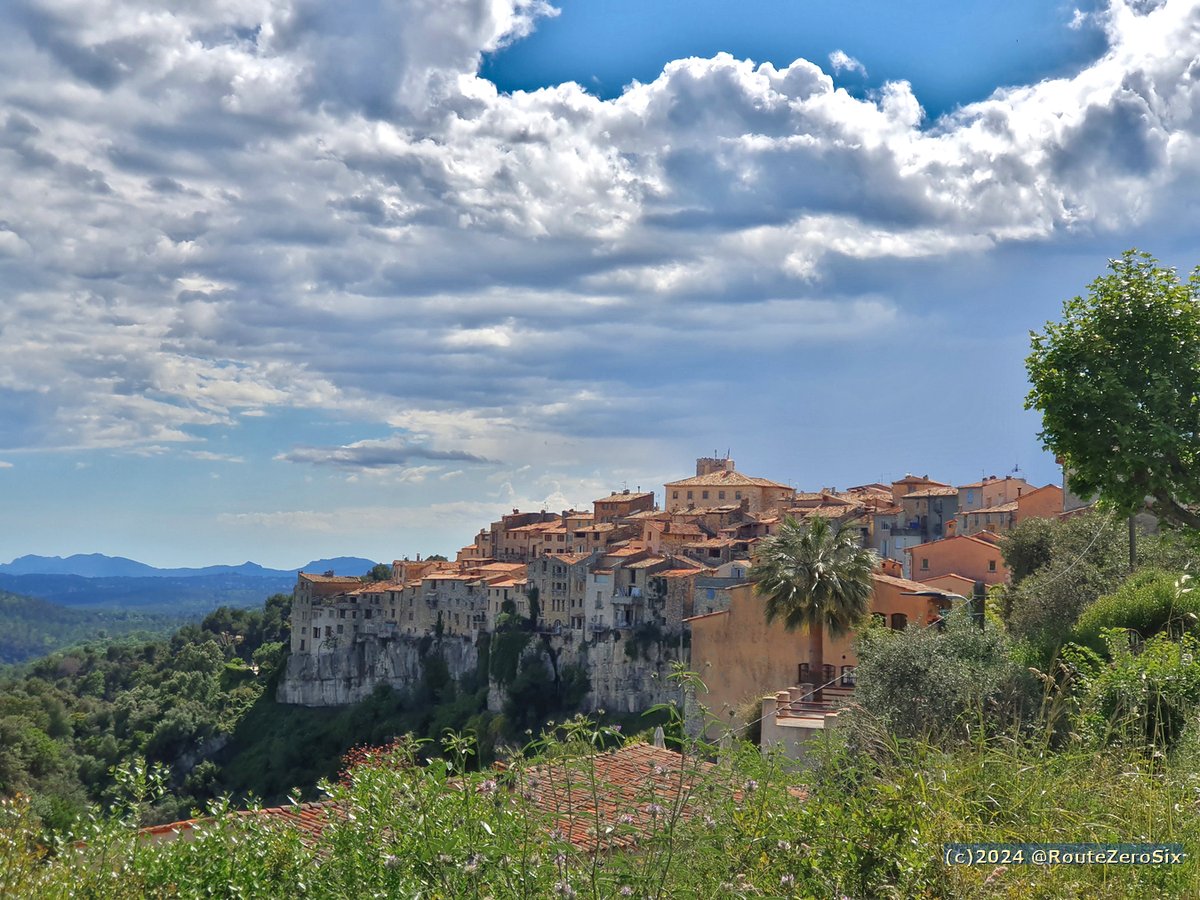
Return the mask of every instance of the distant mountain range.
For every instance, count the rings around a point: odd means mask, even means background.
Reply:
[[[321,573],[332,571],[336,574],[358,576],[367,573],[376,563],[365,558],[343,557],[311,561],[303,566],[287,570],[269,569],[249,561],[238,566],[217,565],[198,568],[159,568],[124,557],[112,557],[101,554],[77,554],[65,558],[30,555],[22,556],[6,564],[0,564],[0,575],[24,576],[29,575],[69,575],[87,578],[185,578],[227,575],[269,579],[294,578],[299,571]]]
[[[27,555],[0,566],[0,590],[69,607],[119,611],[142,614],[197,618],[220,606],[259,607],[270,594],[291,593],[298,571],[356,576],[366,574],[376,563],[364,558],[349,557],[315,560],[291,570],[268,569],[250,561],[238,566],[211,566],[199,568],[157,568],[131,559],[94,554],[80,554],[64,558]]]

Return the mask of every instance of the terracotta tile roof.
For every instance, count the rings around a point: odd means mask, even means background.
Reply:
[[[881,573],[873,573],[872,577],[874,581],[899,587],[906,591],[923,590],[928,590],[929,586],[923,583],[908,579],[888,575]]]
[[[966,515],[994,514],[1014,512],[1018,510],[1018,502],[1015,500],[991,507],[962,511],[961,514]]]
[[[636,499],[654,496],[651,492],[629,492],[627,493],[615,492],[609,496],[601,499],[593,501],[596,503],[605,503],[624,502]]]
[[[361,583],[359,577],[349,576],[331,576],[320,574],[307,573],[301,572],[298,577],[314,583],[347,584]]]
[[[625,568],[638,569],[648,568],[668,562],[664,557],[657,556],[653,556],[646,559],[630,563]]]
[[[555,828],[581,850],[622,848],[662,826],[662,816],[677,812],[685,820],[703,812],[706,799],[695,791],[702,780],[706,782],[720,771],[710,762],[684,757],[675,752],[639,742],[592,757],[563,758],[530,767],[523,774],[519,787],[531,803],[549,818]],[[291,806],[239,811],[234,816],[264,818],[301,831],[301,840],[309,847],[317,845],[328,825],[346,819],[346,811],[335,800]],[[208,823],[211,819],[192,819],[141,829],[138,835],[153,842],[189,837],[193,830]],[[724,788],[736,802],[742,802],[742,791],[727,784]],[[802,800],[803,794],[791,793]]]
[[[848,505],[837,505],[806,508],[789,508],[786,513],[797,518],[807,518],[811,517],[832,518],[848,515],[854,512],[855,507]]]
[[[550,558],[554,560],[560,561],[568,565],[577,563],[587,559],[592,555],[588,553],[566,553],[562,554],[553,554]]]
[[[894,481],[892,485],[899,484],[925,484],[937,486],[950,486],[945,483],[936,481],[923,476],[916,476],[908,473],[904,478]]]
[[[763,478],[750,477],[738,472],[720,471],[667,483],[666,488],[679,487],[702,486],[750,486],[791,490],[789,485],[782,484]]]
[[[687,577],[694,576],[700,573],[700,569],[693,569],[676,568],[658,572],[653,574],[669,578],[680,577]]]
[[[911,553],[921,548],[940,545],[947,546],[956,541],[971,541],[996,548],[1001,536],[989,531],[982,531],[972,535],[956,535],[939,540],[927,542],[922,544],[904,548],[904,552]]]
[[[953,496],[958,493],[959,488],[948,486],[943,487],[933,487],[915,491],[902,495],[901,500],[910,498],[919,499],[946,496]]]
[[[697,525],[684,522],[668,522],[662,534],[683,535],[701,535],[704,533]]]
[[[324,830],[332,821],[344,818],[344,812],[336,801],[307,802],[296,806],[269,807],[257,810],[237,810],[232,815],[242,818],[264,818],[299,830],[302,842],[311,847],[319,840]],[[181,838],[188,839],[195,829],[211,823],[213,819],[207,817],[179,821],[171,823],[139,829],[139,837],[157,842]]]
[[[693,795],[701,780],[714,773],[715,765],[647,744],[631,744],[614,751],[577,759],[565,758],[529,768],[524,779],[535,805],[553,818],[555,827],[579,849],[624,847],[662,826],[662,818],[677,809],[684,820],[703,812],[707,798]],[[742,792],[729,789],[735,800],[740,801]]]

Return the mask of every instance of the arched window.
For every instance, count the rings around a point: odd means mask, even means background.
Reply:
[[[891,628],[895,630],[904,630],[907,626],[907,616],[902,613],[894,613],[891,617]]]

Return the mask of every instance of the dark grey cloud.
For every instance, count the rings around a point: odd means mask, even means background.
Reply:
[[[353,470],[374,470],[410,467],[414,462],[427,461],[448,461],[484,464],[492,461],[461,450],[438,450],[412,441],[404,436],[378,440],[365,440],[337,447],[296,447],[275,457],[279,461],[327,466]]]

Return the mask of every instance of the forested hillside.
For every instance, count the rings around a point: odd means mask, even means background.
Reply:
[[[137,611],[72,609],[42,600],[0,591],[0,666],[21,663],[83,641],[105,639],[137,632],[149,634],[168,632],[183,623],[181,617],[163,613],[148,613]]]

